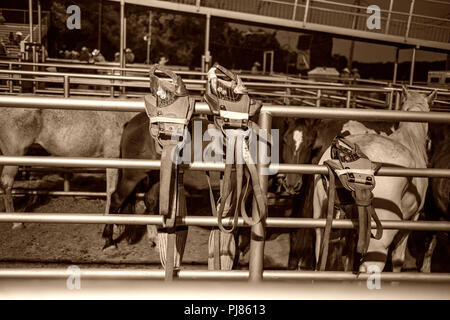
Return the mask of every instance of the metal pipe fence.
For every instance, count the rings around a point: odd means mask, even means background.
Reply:
[[[114,214],[113,215],[76,213],[15,213],[7,212],[0,215],[0,223],[11,222],[36,223],[86,224],[113,224],[136,225],[148,225],[163,226],[165,217],[158,215]],[[450,232],[450,222],[436,221],[410,221],[388,220],[381,220],[383,229],[411,230],[422,231],[439,231]],[[300,218],[266,217],[265,226],[271,228],[324,228],[326,223],[326,219]],[[217,227],[217,217],[209,216],[188,216],[177,218],[177,225],[182,226]],[[332,224],[332,228],[337,229],[354,229],[358,227],[358,220],[333,220]],[[233,223],[233,218],[229,217],[223,219],[223,225],[227,227],[231,227]],[[250,227],[240,216],[237,226],[242,227]],[[372,228],[376,228],[375,222],[372,222]]]
[[[263,280],[293,280],[302,281],[306,280],[329,281],[367,281],[372,275],[367,273],[354,274],[346,272],[326,271],[321,272],[311,271],[301,271],[265,270],[263,273]],[[80,275],[81,279],[123,279],[160,280],[164,279],[164,270],[141,269],[125,270],[101,269],[89,269],[85,268],[80,270]],[[0,270],[0,279],[22,278],[29,279],[66,279],[73,274],[70,270],[53,268],[31,269],[24,269],[13,268]],[[229,280],[244,281],[248,279],[249,272],[245,270],[219,271],[187,270],[179,270],[176,277],[181,280]],[[385,272],[380,276],[383,281],[429,282],[434,283],[450,282],[450,273],[427,274],[414,272],[401,273]]]
[[[331,108],[316,108],[296,106],[263,106],[260,115],[260,128],[270,130],[272,116],[285,116],[330,119],[347,119],[381,121],[385,120],[394,121],[405,121],[450,123],[450,113],[389,111],[379,110],[362,110]],[[65,109],[117,111],[144,111],[143,100],[130,101],[126,100],[102,100],[47,98],[49,97],[0,96],[0,107],[52,108]],[[159,170],[160,161],[152,160],[71,158],[59,157],[14,157],[0,156],[0,164],[7,165],[31,165],[69,167],[124,168],[143,168]],[[162,216],[134,216],[84,214],[80,215],[68,214],[35,214],[5,213],[0,216],[0,222],[13,221],[31,222],[86,223],[148,224],[163,225]],[[252,239],[249,271],[243,273],[243,278],[255,281],[270,278],[271,271],[263,271],[264,238],[256,240]],[[260,234],[266,227],[320,228],[325,226],[325,220],[277,218],[267,218],[264,225],[251,226],[252,232]],[[382,221],[383,227],[397,229],[420,230],[433,230],[450,231],[450,222],[402,221]],[[437,169],[392,168],[382,167],[377,175],[396,175],[434,177],[450,177],[450,169]],[[327,169],[323,166],[314,165],[282,164],[264,164],[258,162],[258,171],[267,166],[285,173],[295,172],[309,174],[328,174]],[[180,224],[213,226],[217,223],[214,217],[185,217],[180,219]],[[202,163],[187,164],[187,169],[221,171],[225,168],[223,163]],[[358,222],[338,220],[333,222],[333,228],[354,228]],[[276,279],[290,279],[291,275],[297,279],[308,276],[300,272],[286,273],[280,272]],[[436,279],[443,281],[450,281],[450,275],[424,275],[419,277],[429,281]],[[195,109],[196,113],[209,113],[209,107],[203,103],[197,103]],[[207,278],[219,273],[199,272],[199,276],[203,275]],[[343,279],[354,280],[355,275],[349,274],[342,274]],[[225,279],[233,278],[232,273],[221,273]],[[409,275],[399,274],[396,279],[408,279]],[[267,186],[267,176],[262,176],[262,184]],[[313,273],[320,277],[325,277],[323,273]],[[238,225],[246,226],[241,218]],[[334,274],[333,279],[342,279]],[[232,221],[225,219],[224,225]]]

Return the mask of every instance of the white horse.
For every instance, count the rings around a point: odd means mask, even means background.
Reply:
[[[76,157],[95,157],[120,158],[120,141],[124,124],[137,113],[127,112],[113,112],[43,109],[0,108],[0,154],[7,156],[23,156],[32,143],[39,143],[46,151],[55,156]],[[5,208],[7,212],[15,212],[11,193],[18,166],[0,166],[1,177],[0,182],[0,189],[3,193]],[[115,190],[118,178],[118,169],[108,168],[106,172],[106,188],[107,198],[105,214],[108,214],[111,201],[111,195]],[[14,223],[13,228],[24,226],[20,223]]]
[[[427,168],[427,141],[428,123],[401,122],[397,130],[387,137],[382,135],[366,133],[367,134],[351,135],[346,137],[350,142],[358,144],[363,152],[373,161],[391,165],[413,168]],[[376,185],[373,191],[374,196],[373,205],[380,220],[417,220],[424,204],[428,182],[428,178],[389,177],[376,176]],[[395,247],[392,253],[393,271],[400,271],[404,260],[409,232],[400,232],[396,230],[383,230],[383,235],[380,240],[370,239],[367,255],[359,268],[360,272],[367,272],[369,266],[376,265],[380,271],[384,268],[389,247],[395,239]],[[414,92],[409,92],[403,88],[404,101],[402,111],[413,111],[428,112],[430,103],[434,99],[436,91],[428,96]],[[313,201],[314,213],[314,218],[324,217],[327,209],[327,194],[320,177],[316,176],[315,180]],[[316,229],[316,261],[318,261],[322,238],[322,229]],[[319,163],[321,164],[330,159],[330,148],[328,148],[323,155]]]

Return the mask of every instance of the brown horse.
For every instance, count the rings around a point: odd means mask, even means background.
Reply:
[[[397,130],[388,137],[375,134],[368,134],[352,135],[345,137],[351,142],[359,145],[363,153],[367,155],[371,160],[385,164],[413,168],[427,168],[427,141],[428,123],[401,122]],[[373,205],[380,220],[417,220],[424,204],[426,191],[428,186],[428,179],[423,178],[390,177],[376,176],[376,185],[373,191],[374,196]],[[384,230],[381,240],[370,239],[368,252],[359,268],[360,272],[366,272],[376,266],[378,271],[382,271],[385,265],[388,250],[391,244],[395,242],[395,247],[392,253],[393,271],[400,271],[405,258],[406,248],[409,232],[400,232],[396,230]],[[412,111],[429,112],[429,105],[435,96],[435,92],[427,96],[414,92],[409,92],[404,88],[404,102],[402,106],[402,111]],[[314,195],[314,218],[319,218],[325,216],[327,200],[327,193],[320,177],[316,175]],[[316,229],[316,261],[320,249],[322,234],[321,229]],[[330,158],[329,147],[318,163],[322,164]]]
[[[0,152],[6,156],[23,156],[29,147],[34,143],[40,144],[50,155],[70,157],[95,157],[118,158],[120,154],[120,139],[124,123],[130,119],[136,113],[123,112],[82,111],[70,110],[40,109],[6,108],[0,108]],[[4,203],[7,212],[14,212],[14,206],[11,193],[15,177],[18,171],[18,166],[0,166],[1,179],[0,188],[3,192]],[[106,179],[107,185],[107,200],[105,213],[109,213],[109,206],[112,193],[115,189],[118,173],[118,169],[107,169]],[[19,223],[14,223],[13,228],[23,226]]]
[[[450,221],[450,178],[430,178],[430,187],[427,194],[427,201],[424,212],[426,220],[437,220]],[[450,140],[449,125],[436,124],[430,126],[430,137],[432,142],[430,166],[434,168],[450,169]],[[439,241],[444,253],[448,255],[448,234],[440,232],[432,232],[428,247],[423,257],[421,272],[431,273],[432,257]]]

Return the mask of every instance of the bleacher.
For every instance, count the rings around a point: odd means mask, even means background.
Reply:
[[[7,54],[7,58],[18,58],[20,54],[20,49],[19,45],[9,44],[9,34],[12,32],[14,36],[18,31],[22,32],[22,38],[28,40],[30,32],[29,31],[29,25],[25,24],[13,23],[6,23],[0,25],[0,37],[5,45]],[[38,25],[33,25],[33,39],[38,39]],[[46,35],[45,34],[47,30],[47,25],[42,25],[42,35]]]

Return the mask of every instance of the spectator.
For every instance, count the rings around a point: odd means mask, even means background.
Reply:
[[[341,79],[342,77],[342,82],[347,84],[350,83],[351,74],[349,69],[348,68],[344,68],[341,73],[340,76]]]
[[[14,44],[15,42],[14,36],[13,32],[10,32],[9,35],[8,39],[10,44]]]
[[[92,60],[90,60],[94,63],[101,63],[106,61],[104,57],[98,49],[94,49],[92,53]]]
[[[64,59],[71,59],[72,57],[72,52],[68,50],[65,50],[64,53]]]
[[[159,60],[158,64],[161,65],[166,65],[168,63],[169,59],[168,59],[164,56],[162,56]]]
[[[15,37],[16,44],[20,44],[23,39],[23,35],[22,32],[18,31],[17,33],[16,31],[16,39]]]
[[[58,53],[58,58],[62,58],[60,59],[64,58],[64,51],[63,50],[59,50]]]
[[[6,21],[6,20],[2,14],[1,10],[0,13],[0,24],[4,24]]]
[[[80,55],[79,52],[75,51],[77,50],[72,50],[71,53],[71,58],[74,60],[78,60]]]
[[[120,52],[116,52],[114,56],[114,62],[120,62]]]
[[[3,38],[1,38],[0,41],[0,56],[6,56],[7,54],[6,47],[3,41]]]
[[[83,46],[81,50],[80,57],[79,55],[79,60],[82,61],[89,62],[91,58],[89,51],[87,47]]]
[[[353,68],[352,70],[352,74],[353,78],[358,79],[361,77],[359,73],[359,70],[357,68]]]
[[[130,48],[126,48],[125,53],[125,59],[127,64],[129,64],[133,63],[135,59],[135,55],[134,54]]]
[[[255,74],[259,72],[259,67],[261,66],[259,62],[256,61],[256,63],[255,61],[251,69],[251,73],[254,74]]]

